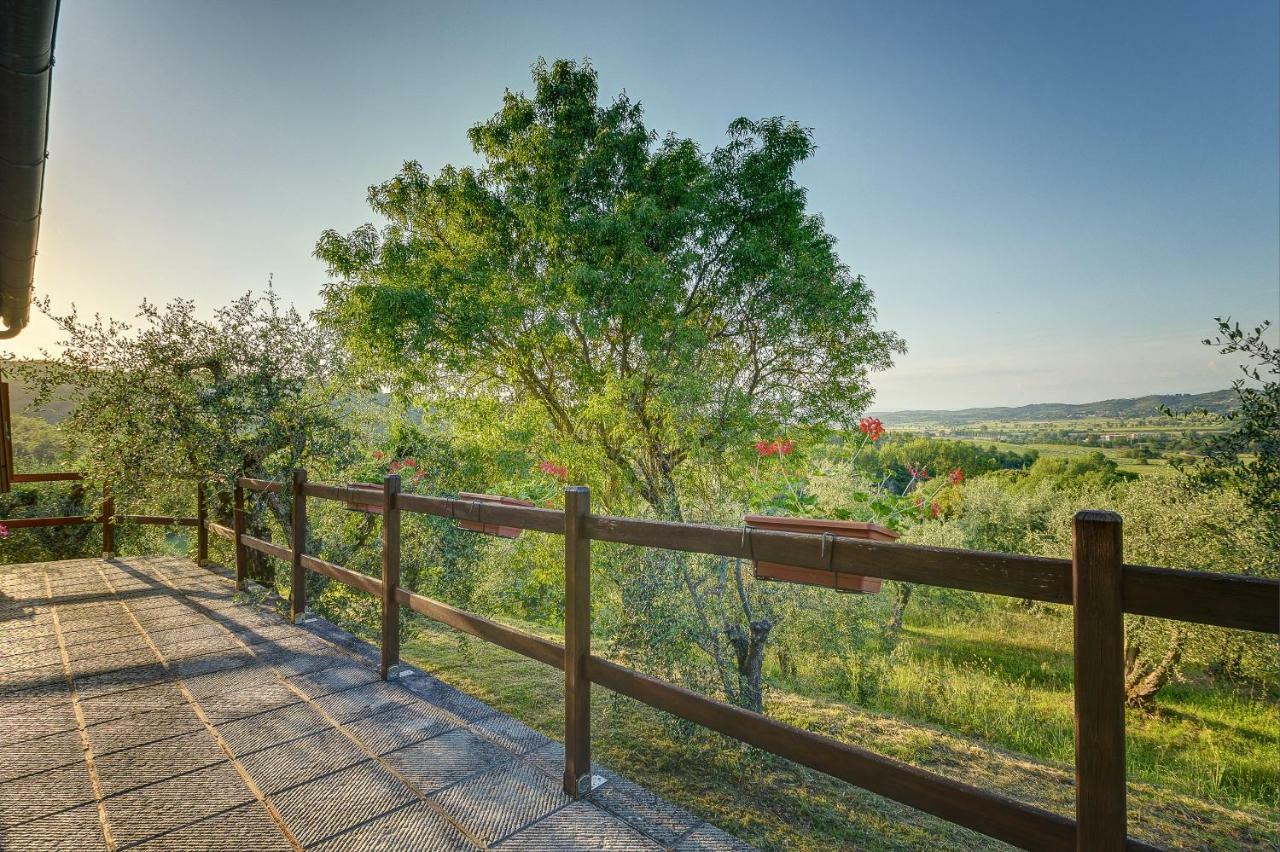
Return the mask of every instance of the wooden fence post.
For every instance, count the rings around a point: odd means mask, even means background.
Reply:
[[[103,559],[109,559],[113,557],[115,552],[114,533],[114,516],[115,512],[114,503],[109,484],[103,484],[102,533],[102,549]]]
[[[197,564],[202,567],[208,562],[208,518],[205,487],[204,482],[197,482]]]
[[[236,588],[241,591],[245,589],[247,577],[247,551],[241,539],[246,532],[245,501],[244,490],[240,484],[238,475],[233,493],[233,513],[232,522],[235,539],[233,543],[236,571]]]
[[[1124,631],[1122,600],[1122,518],[1108,511],[1080,511],[1074,516],[1073,541],[1074,667],[1077,849],[1092,852],[1118,852],[1125,848],[1127,831],[1125,743]]]
[[[12,450],[12,424],[10,407],[9,386],[8,382],[0,381],[0,493],[7,493],[11,490],[12,478],[14,472]]]
[[[590,652],[591,628],[590,595],[590,541],[584,534],[585,521],[590,512],[590,491],[587,487],[573,486],[565,489],[565,725],[565,757],[564,790],[567,795],[576,797],[588,791],[583,785],[584,780],[589,780],[591,769],[590,730],[590,684],[586,674],[586,662]]]
[[[396,595],[400,577],[400,510],[395,502],[401,486],[399,474],[389,474],[384,477],[382,527],[382,606],[380,674],[383,680],[387,680],[390,669],[399,662],[400,629],[399,606]]]
[[[307,532],[306,499],[304,490],[307,480],[307,471],[303,468],[294,469],[292,480],[292,545],[290,603],[290,620],[296,623],[304,614],[306,607],[306,569],[302,566],[301,558],[305,551]]]

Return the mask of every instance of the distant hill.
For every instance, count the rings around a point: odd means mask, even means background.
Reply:
[[[921,425],[947,426],[951,427],[990,421],[1029,422],[1095,418],[1127,419],[1159,416],[1163,405],[1176,412],[1192,409],[1203,409],[1224,415],[1234,407],[1236,396],[1231,389],[1199,394],[1168,394],[1106,400],[1082,404],[1042,403],[1013,407],[970,408],[957,410],[911,410],[871,413],[890,426]]]
[[[72,404],[64,399],[52,399],[42,410],[34,410],[31,406],[34,396],[32,391],[10,368],[4,370],[3,379],[9,383],[11,412],[16,415],[24,415],[44,420],[54,425],[65,419],[72,409]],[[30,362],[14,362],[18,363],[32,363]]]

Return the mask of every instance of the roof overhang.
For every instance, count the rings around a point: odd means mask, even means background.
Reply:
[[[15,337],[28,322],[38,239],[47,148],[48,122],[54,44],[59,0],[0,0],[0,324],[0,338]]]

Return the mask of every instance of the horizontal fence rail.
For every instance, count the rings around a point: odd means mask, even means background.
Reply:
[[[399,604],[438,622],[555,668],[564,669],[564,647],[541,637],[511,628],[477,615],[397,587],[396,599]]]
[[[14,483],[32,483],[62,481],[78,481],[84,479],[83,474],[76,472],[39,472],[35,473],[13,473],[9,480]]]
[[[192,527],[197,528],[197,561],[202,565],[207,558],[207,541],[205,497],[203,484],[197,484],[197,517],[126,514],[117,514],[109,485],[103,485],[103,513],[95,516],[67,516],[0,519],[0,524],[10,530],[91,525],[100,525],[102,529],[102,550],[104,557],[111,557],[115,551],[114,530],[117,525],[126,524]],[[35,473],[11,473],[9,483],[33,483],[85,481],[84,475],[78,472],[39,472]]]
[[[237,484],[242,488],[253,491],[281,493],[285,490],[286,486],[282,484],[266,480],[256,479],[245,477],[238,477]]]
[[[233,541],[237,538],[234,530],[223,525],[208,520],[207,525],[207,530],[225,539]]]
[[[239,543],[250,549],[286,561],[292,558],[290,550],[268,541],[245,534],[241,534]]]
[[[207,530],[235,544],[238,584],[244,586],[247,550],[257,551],[383,599],[383,678],[398,660],[399,607],[566,672],[566,793],[579,795],[590,766],[589,687],[592,683],[826,774],[1013,845],[1029,849],[1148,850],[1156,848],[1126,836],[1123,740],[1122,612],[1267,633],[1280,633],[1280,580],[1120,564],[1120,518],[1110,513],[1084,512],[1077,514],[1073,560],[936,548],[746,528],[732,528],[590,514],[587,489],[567,488],[564,511],[401,493],[399,478],[392,476],[379,488],[312,483],[298,470],[291,485],[243,477],[236,479],[233,529],[207,520]],[[1076,615],[1077,816],[1075,820],[725,703],[635,671],[590,653],[589,566],[592,540],[753,560],[1072,605]],[[566,643],[562,645],[399,587],[399,512],[561,535],[566,539]],[[371,577],[305,553],[306,497],[337,501],[383,514],[383,577]],[[244,492],[293,493],[293,545],[288,548],[245,533]],[[305,586],[295,571],[290,610],[296,619],[305,609]]]
[[[380,580],[345,568],[318,558],[303,554],[300,561],[304,568],[338,581],[350,587],[375,595],[382,595],[382,586]],[[284,549],[283,554],[275,554],[284,561],[290,561],[292,556],[290,551]]]

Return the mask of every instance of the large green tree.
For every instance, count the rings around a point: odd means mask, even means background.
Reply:
[[[432,177],[415,161],[369,192],[369,202],[388,224],[323,234],[316,251],[332,272],[323,315],[368,363],[430,392],[451,396],[476,393],[535,403],[557,436],[593,454],[662,517],[681,516],[676,470],[691,457],[723,451],[796,422],[851,424],[871,398],[868,371],[888,366],[899,339],[875,328],[872,292],[841,261],[820,217],[805,211],[806,190],[795,181],[795,168],[815,151],[810,131],[779,118],[733,121],[725,145],[704,152],[692,139],[657,135],[645,126],[640,106],[623,94],[604,106],[598,102],[597,75],[589,65],[559,61],[534,66],[532,97],[508,91],[498,114],[468,131],[480,166],[446,166]]]
[[[327,230],[315,250],[331,271],[322,317],[383,381],[420,393],[434,407],[465,405],[488,413],[534,413],[523,431],[535,450],[559,454],[575,479],[595,485],[605,501],[633,508],[638,501],[657,517],[683,519],[681,475],[694,462],[713,462],[797,424],[851,427],[872,397],[868,373],[888,366],[901,341],[874,326],[873,292],[841,260],[821,217],[806,210],[806,194],[794,172],[815,150],[811,132],[783,118],[733,121],[723,145],[707,150],[689,138],[660,137],[645,125],[641,107],[623,94],[602,105],[591,65],[558,61],[534,65],[532,96],[508,91],[498,113],[468,131],[479,165],[442,167],[434,176],[415,161],[369,192],[369,203],[386,224],[367,224],[346,235]],[[730,697],[759,706],[759,666],[770,625],[744,596],[723,593],[713,602],[701,588],[732,588],[734,584],[698,583],[686,558],[672,558],[673,584],[693,597],[698,644],[715,659]],[[739,689],[723,670],[735,658],[751,683]]]

